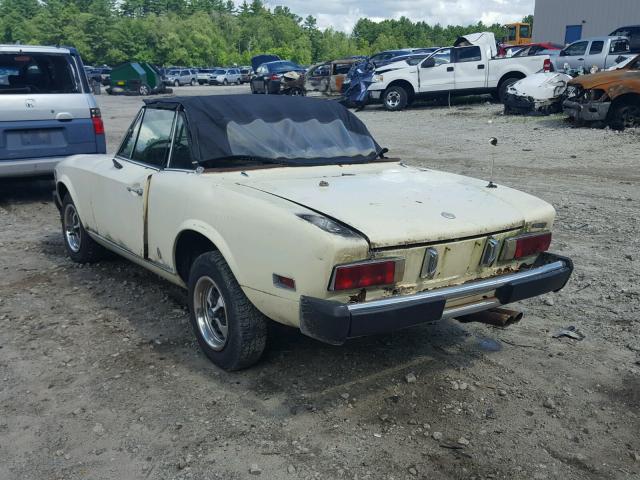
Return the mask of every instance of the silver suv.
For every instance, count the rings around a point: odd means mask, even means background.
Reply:
[[[214,71],[208,84],[217,85],[221,85],[236,84],[240,85],[242,82],[242,75],[239,68],[231,68],[229,69],[218,69]]]
[[[190,85],[194,86],[198,84],[197,72],[192,69],[171,69],[166,72],[166,76],[165,83],[169,85],[177,86],[186,85]]]
[[[56,164],[72,154],[106,153],[105,133],[100,111],[91,92],[80,56],[74,48],[18,45],[0,45],[0,177],[47,175],[52,173]]]

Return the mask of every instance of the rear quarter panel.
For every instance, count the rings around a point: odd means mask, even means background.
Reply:
[[[207,237],[220,251],[247,296],[264,314],[277,321],[296,326],[298,322],[298,303],[301,294],[325,299],[330,278],[334,265],[367,258],[369,250],[367,242],[359,237],[343,237],[328,233],[298,217],[295,213],[312,213],[305,208],[277,197],[236,185],[235,180],[241,180],[240,172],[199,174],[173,171],[164,171],[153,175],[149,192],[148,219],[149,258],[176,271],[175,253],[176,243],[180,233],[186,230],[193,230]],[[295,279],[296,291],[274,287],[273,273]]]

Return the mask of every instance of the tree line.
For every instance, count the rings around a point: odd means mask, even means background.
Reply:
[[[329,28],[320,30],[313,15],[302,18],[283,5],[270,9],[260,0],[254,0],[237,6],[231,0],[0,0],[0,43],[12,43],[74,46],[79,50],[86,64],[113,65],[126,61],[145,61],[160,65],[208,66],[218,65],[248,64],[251,57],[263,53],[272,53],[304,65],[353,55],[368,55],[386,49],[450,45],[459,35],[480,31],[493,31],[499,39],[506,33],[500,25],[495,25],[444,26],[412,21],[405,17],[377,22],[364,18],[359,20],[350,34]]]

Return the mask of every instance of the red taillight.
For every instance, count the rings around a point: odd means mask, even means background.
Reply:
[[[272,74],[271,79],[271,80],[276,81],[276,80],[280,80],[280,76],[277,74]]]
[[[552,70],[552,65],[551,60],[547,58],[547,59],[544,60],[543,67],[543,71],[546,72],[551,72]]]
[[[105,133],[104,125],[101,117],[101,113],[99,108],[91,108],[90,111],[94,132],[97,135],[104,135]]]
[[[334,291],[356,289],[374,286],[389,285],[395,283],[396,273],[396,261],[382,261],[380,262],[371,262],[359,264],[339,266],[335,268],[333,280],[330,290],[336,290]]]
[[[516,241],[514,256],[514,259],[518,259],[530,256],[547,251],[550,247],[552,236],[551,232],[538,235],[528,235],[515,239]]]

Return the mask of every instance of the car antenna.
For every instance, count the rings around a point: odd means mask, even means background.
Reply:
[[[495,155],[492,149],[491,159],[491,163],[490,178],[489,185],[488,183],[487,188],[497,188],[497,186],[493,181],[493,176],[495,159]],[[495,137],[491,137],[489,141],[490,145],[494,147],[496,147],[498,143],[498,139]]]

